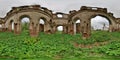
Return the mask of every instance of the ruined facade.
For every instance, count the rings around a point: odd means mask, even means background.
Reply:
[[[57,31],[57,27],[59,26],[63,26],[63,33],[70,34],[75,35],[73,34],[80,33],[81,33],[83,38],[87,38],[90,37],[91,33],[91,19],[97,16],[102,16],[108,19],[110,24],[109,29],[110,32],[116,31],[120,31],[120,18],[115,18],[113,15],[113,13],[108,12],[106,8],[91,7],[83,6],[78,11],[74,10],[69,12],[69,14],[62,13],[60,12],[54,13],[50,10],[44,7],[42,7],[39,5],[31,5],[29,6],[24,6],[16,7],[12,7],[12,10],[8,12],[6,16],[5,17],[0,19],[0,24],[2,27],[0,29],[2,31],[7,31],[11,32],[12,30],[12,22],[14,22],[14,33],[16,34],[20,34],[22,30],[21,25],[22,25],[21,23],[21,19],[25,17],[28,17],[30,20],[29,28],[29,32],[31,36],[38,36],[38,33],[42,31],[49,34],[54,33]],[[40,19],[43,19],[45,23],[44,25],[43,25],[39,23]],[[74,23],[78,20],[80,20],[80,23]],[[58,16],[60,13],[61,17]]]

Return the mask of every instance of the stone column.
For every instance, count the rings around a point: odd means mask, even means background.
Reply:
[[[77,27],[76,28],[76,23],[74,23],[74,35],[76,35],[76,31]]]
[[[74,33],[74,23],[70,24],[70,34],[73,35]]]
[[[84,22],[83,31],[82,35],[83,39],[86,39],[87,37],[88,32],[87,31],[87,25],[85,21]]]
[[[56,33],[57,29],[56,26],[53,26],[53,33]]]
[[[17,29],[17,25],[19,24],[15,23],[14,24],[14,33],[17,34],[18,34]]]
[[[20,34],[22,30],[21,31],[21,26],[20,22],[16,22],[18,23],[14,23],[14,33],[16,34]]]
[[[34,22],[31,22],[30,25],[29,29],[30,31],[30,36],[34,37],[38,36],[38,34],[39,28],[36,27],[40,27]]]
[[[32,22],[30,22],[29,26],[30,24],[29,28],[29,32],[31,36],[33,33],[33,27],[34,23]]]
[[[65,24],[63,27],[63,33],[65,33],[66,35],[67,31],[66,26]]]
[[[9,23],[8,30],[8,32],[12,32],[12,23]]]
[[[36,33],[38,36],[40,31],[39,28],[40,26],[38,22],[36,25],[36,31],[37,29]]]
[[[51,31],[52,29],[50,25],[47,21],[44,26],[44,32],[47,34],[51,34],[53,32]]]
[[[73,35],[74,33],[74,24],[70,23],[69,25],[68,23],[68,34],[69,34]]]
[[[77,23],[76,26],[76,33],[80,33],[80,27],[81,29],[80,23]]]
[[[111,25],[109,25],[109,32],[112,32],[113,30],[113,26]]]
[[[68,34],[68,24],[66,27],[66,34]]]
[[[83,24],[82,29],[83,29],[82,34],[83,39],[85,39],[89,38],[91,33],[91,29],[90,20],[87,19],[85,20],[80,24]]]
[[[39,32],[44,32],[44,25],[43,24],[39,24]]]
[[[5,32],[6,30],[5,24],[3,22],[2,27],[2,31]]]

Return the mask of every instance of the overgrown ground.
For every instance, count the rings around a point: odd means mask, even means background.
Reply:
[[[40,33],[38,37],[30,37],[28,31],[24,31],[19,35],[14,35],[14,33],[6,32],[0,32],[0,60],[19,60],[17,59],[24,60],[119,60],[120,58],[120,32],[113,32],[99,31],[94,31],[93,30],[92,35],[89,39],[83,40],[82,39],[80,34],[74,35],[62,34],[58,33],[54,34],[48,34]]]

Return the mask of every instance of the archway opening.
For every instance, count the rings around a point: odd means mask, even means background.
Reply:
[[[57,14],[58,19],[59,18],[62,18],[64,16],[61,14]]]
[[[2,24],[0,24],[0,28],[2,28]]]
[[[21,20],[22,31],[29,31],[30,18],[26,17],[23,17]]]
[[[57,33],[62,34],[63,32],[63,26],[57,26]]]
[[[101,16],[97,16],[91,19],[91,30],[94,31],[94,30],[101,31],[101,30],[104,31],[108,31],[109,29],[110,22],[109,21],[106,17]]]
[[[74,25],[74,34],[80,33],[80,19],[76,19],[78,20],[75,20]]]
[[[14,30],[14,22],[12,22],[12,30]]]
[[[45,29],[45,19],[42,19],[42,17],[39,21],[39,30],[40,32],[44,32],[45,31],[44,27]]]
[[[9,28],[12,32],[14,29],[14,21],[12,20],[11,19],[10,23],[9,27],[10,26]]]

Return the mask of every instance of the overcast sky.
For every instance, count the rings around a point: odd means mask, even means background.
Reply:
[[[18,6],[28,5],[37,4],[41,5],[42,7],[46,7],[54,11],[55,12],[62,12],[67,13],[71,10],[76,10],[80,9],[81,6],[88,6],[99,7],[103,7],[108,8],[109,12],[115,13],[114,14],[115,17],[120,17],[120,6],[119,8],[120,4],[120,0],[0,0],[0,17],[4,17],[9,10],[10,12],[11,7]]]

